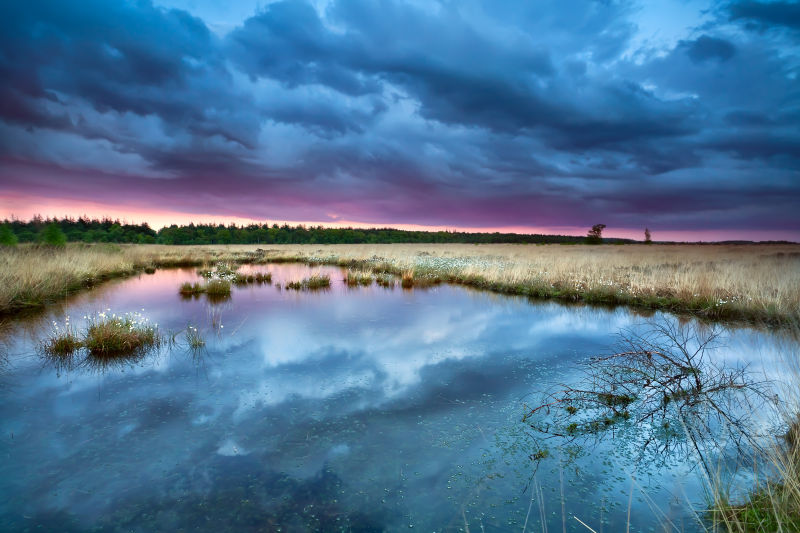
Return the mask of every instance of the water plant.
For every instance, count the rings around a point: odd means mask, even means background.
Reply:
[[[301,281],[290,282],[286,284],[285,288],[293,290],[316,290],[328,288],[330,287],[330,276],[326,274],[315,274],[308,278],[306,278]]]
[[[230,296],[231,292],[231,282],[225,279],[211,279],[204,285],[205,292],[209,297],[216,298],[226,298]]]
[[[373,282],[373,278],[371,273],[357,270],[352,270],[348,269],[345,275],[344,281],[348,287],[363,286],[370,286]]]
[[[70,322],[69,316],[67,316],[63,325],[59,325],[57,322],[53,321],[53,328],[49,337],[42,342],[41,347],[45,354],[52,356],[63,357],[71,356],[84,345]]]
[[[131,313],[123,315],[109,314],[102,312],[87,318],[88,324],[83,341],[83,345],[92,356],[103,357],[111,357],[124,356],[144,352],[159,345],[162,340],[156,324],[152,324],[140,313]]]
[[[268,272],[256,272],[254,273],[237,273],[233,279],[233,283],[240,285],[252,284],[253,283],[263,284],[272,282],[272,274]]]
[[[199,350],[205,347],[206,343],[205,339],[198,329],[198,328],[190,325],[187,326],[185,335],[187,343],[190,349],[195,350]]]
[[[206,291],[206,287],[199,283],[184,282],[179,289],[179,294],[186,296],[198,295]]]

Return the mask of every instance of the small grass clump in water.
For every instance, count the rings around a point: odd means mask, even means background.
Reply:
[[[231,282],[223,279],[211,279],[205,286],[205,291],[208,296],[216,298],[225,298],[230,296],[231,292]]]
[[[139,313],[135,313],[119,316],[114,314],[109,317],[105,312],[89,318],[89,324],[85,333],[83,344],[91,355],[104,357],[125,356],[146,351],[159,345],[162,340],[156,325],[150,324],[148,320]]]
[[[243,285],[255,283],[263,284],[272,282],[272,277],[271,273],[258,272],[254,273],[245,274],[237,273],[232,281],[237,285]]]
[[[42,349],[47,355],[63,357],[70,356],[84,345],[68,321],[70,317],[66,317],[64,326],[60,326],[55,322],[53,322],[53,330],[51,336],[42,343]]]
[[[372,276],[369,272],[360,271],[348,270],[344,281],[348,287],[363,286],[368,286],[372,284],[373,280]]]
[[[255,277],[255,282],[258,283],[271,283],[272,281],[272,274],[268,272],[259,272],[254,275]]]
[[[330,277],[327,275],[320,275],[316,274],[301,281],[290,282],[286,284],[286,289],[297,290],[316,290],[328,288],[330,287]]]
[[[186,340],[189,347],[193,350],[197,350],[201,349],[205,347],[206,343],[205,339],[196,327],[189,325],[186,331]]]
[[[184,282],[179,289],[179,294],[186,296],[198,295],[202,293],[206,290],[202,284],[198,283]]]

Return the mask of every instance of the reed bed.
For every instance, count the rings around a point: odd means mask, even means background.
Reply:
[[[458,283],[495,291],[536,297],[604,304],[619,304],[689,313],[713,319],[732,319],[772,323],[795,324],[800,321],[800,245],[570,245],[519,245],[398,244],[394,245],[289,245],[269,248],[262,253],[271,261],[299,261],[314,264],[333,264],[371,272],[376,275],[388,273],[401,277],[401,285],[408,287],[429,285],[441,282]]]
[[[215,265],[222,261],[232,264],[298,261],[313,264],[339,265],[375,275],[390,274],[411,279],[411,286],[441,282],[459,283],[499,292],[590,303],[620,304],[690,313],[714,319],[739,319],[775,323],[800,323],[800,245],[515,245],[405,244],[383,245],[222,245],[193,246],[133,245],[75,245],[56,250],[37,246],[21,246],[0,250],[0,312],[38,306],[109,278],[134,274],[155,267]]]

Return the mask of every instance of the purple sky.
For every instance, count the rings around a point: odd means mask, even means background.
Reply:
[[[593,223],[606,223],[609,235],[640,237],[646,225],[657,238],[800,239],[800,4],[793,2],[602,1],[299,0],[238,2],[232,7],[208,0],[168,0],[153,2],[33,0],[0,4],[0,216],[105,214],[159,225],[171,221],[271,221],[581,233]]]

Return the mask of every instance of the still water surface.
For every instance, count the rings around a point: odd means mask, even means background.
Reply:
[[[377,287],[346,288],[340,269],[271,264],[255,270],[273,272],[273,285],[234,287],[231,300],[211,305],[204,297],[184,299],[176,293],[181,281],[197,281],[194,269],[164,271],[103,285],[37,317],[7,325],[0,388],[0,531],[395,531],[411,529],[425,531],[588,531],[577,518],[599,531],[621,531],[630,517],[632,531],[696,531],[691,509],[705,506],[698,473],[680,464],[660,469],[610,456],[602,445],[566,469],[553,459],[534,471],[532,443],[521,420],[532,393],[556,382],[569,382],[580,359],[611,350],[622,327],[643,328],[644,319],[624,309],[606,310],[527,301],[449,286],[410,291]],[[199,353],[188,350],[182,333],[175,335],[177,345],[115,367],[57,365],[38,354],[36,345],[56,321],[68,316],[79,327],[83,316],[107,309],[119,313],[141,311],[166,332],[197,325],[209,344]],[[778,349],[764,332],[740,330],[725,333],[725,345],[716,356],[768,366]],[[331,274],[332,289],[318,292],[285,291],[275,286],[318,272]]]

